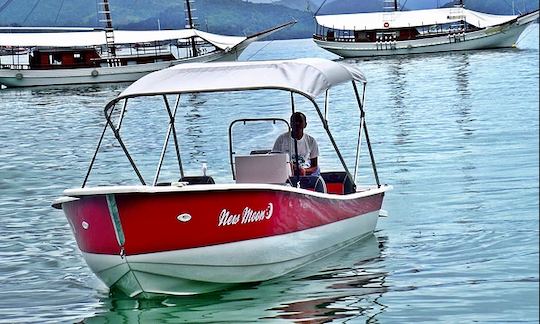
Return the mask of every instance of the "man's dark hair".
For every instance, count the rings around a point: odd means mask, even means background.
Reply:
[[[290,119],[290,123],[292,124],[294,120],[295,120],[300,117],[303,118],[304,123],[308,124],[307,123],[307,119],[305,115],[301,112],[295,112],[291,115]]]

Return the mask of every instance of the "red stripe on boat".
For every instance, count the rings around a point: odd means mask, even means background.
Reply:
[[[137,193],[115,195],[125,239],[125,251],[127,255],[184,249],[234,242],[296,232],[379,210],[382,204],[383,193],[361,198],[344,200],[318,197],[290,192],[258,190],[231,190],[229,191],[211,191],[143,194]],[[104,196],[98,197],[84,197],[77,201],[70,203],[65,211],[76,230],[75,235],[80,249],[85,252],[95,253],[118,254],[120,250]],[[82,220],[89,224],[87,229],[80,229]]]

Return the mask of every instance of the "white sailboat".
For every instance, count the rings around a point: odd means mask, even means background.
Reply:
[[[452,8],[443,8],[407,11],[400,11],[398,0],[385,1],[387,11],[379,12],[316,16],[317,30],[313,37],[314,42],[322,48],[343,57],[353,57],[376,56],[438,52],[494,48],[513,47],[524,30],[540,16],[538,10],[522,15],[493,15],[466,9],[461,1]]]
[[[87,28],[54,29],[44,28],[24,29],[32,32],[23,32],[19,29],[10,28],[0,34],[0,48],[5,56],[0,57],[0,84],[9,87],[21,87],[51,85],[84,84],[114,82],[132,82],[151,72],[179,64],[193,62],[232,61],[237,59],[242,52],[249,44],[296,23],[292,21],[246,37],[219,35],[201,31],[195,28],[191,14],[190,0],[186,1],[187,22],[186,29],[174,30],[151,30],[141,31],[113,30],[108,0],[104,0],[102,4],[105,28],[100,30]],[[20,49],[27,49],[22,55]]]

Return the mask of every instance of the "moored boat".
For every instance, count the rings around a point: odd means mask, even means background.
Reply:
[[[106,124],[81,188],[64,190],[64,195],[53,202],[53,207],[63,209],[87,264],[106,285],[133,297],[150,297],[157,294],[186,295],[219,290],[230,285],[267,280],[278,277],[328,255],[374,232],[385,194],[392,187],[380,183],[365,121],[364,98],[366,80],[359,68],[323,59],[298,59],[281,61],[241,62],[222,62],[183,64],[149,74],[131,85],[105,107]],[[240,92],[244,95],[261,90],[283,92],[290,96],[288,111],[295,112],[299,100],[304,98],[320,121],[342,169],[321,172],[320,176],[291,175],[291,162],[287,153],[256,149],[242,156],[233,148],[232,131],[235,123],[265,122],[289,124],[285,120],[273,115],[266,118],[242,118],[233,120],[228,127],[231,170],[229,177],[220,174],[215,178],[231,180],[216,183],[214,177],[206,174],[195,176],[186,174],[176,127],[183,119],[176,115],[184,94],[219,94],[225,92]],[[161,109],[168,122],[163,145],[153,180],[146,179],[126,145],[128,112],[141,109],[156,109],[156,100],[162,101]],[[349,168],[330,130],[328,90],[344,83],[351,84],[351,99],[358,107],[358,128],[354,169]],[[114,174],[110,175],[112,185],[91,187],[87,185],[108,128],[112,131],[120,149],[130,162],[136,184],[126,184],[126,180],[120,180],[121,185],[114,185]],[[357,182],[361,137],[367,145],[375,184],[361,186]],[[178,168],[178,177],[161,183],[159,179],[171,137]],[[222,106],[213,109],[229,108],[231,104],[221,99]],[[226,147],[228,143],[215,143],[215,149]],[[255,104],[253,109],[260,112],[266,109]],[[324,110],[317,102],[324,96]]]
[[[248,45],[295,23],[291,21],[249,36],[228,36],[209,33],[196,29],[188,9],[187,29],[171,30],[153,30],[139,31],[113,30],[108,0],[103,0],[103,10],[105,29],[73,28],[7,28],[5,33],[0,33],[0,49],[5,57],[0,57],[0,84],[9,87],[19,87],[120,82],[131,82],[151,72],[179,64],[195,62],[226,61],[236,60]]]
[[[397,0],[393,0],[394,4],[389,11],[379,12],[316,16],[317,30],[313,37],[314,42],[320,47],[342,57],[384,56],[389,55],[426,53],[495,48],[514,47],[520,36],[529,25],[539,18],[539,10],[520,15],[495,15],[478,12],[467,9],[463,6],[463,1],[451,8],[443,8],[405,11],[401,11]]]

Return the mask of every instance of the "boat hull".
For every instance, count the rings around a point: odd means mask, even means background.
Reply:
[[[197,57],[168,61],[112,67],[80,68],[58,69],[41,70],[24,68],[18,69],[0,69],[0,83],[8,87],[24,87],[58,85],[86,84],[107,83],[130,82],[135,81],[147,74],[172,66],[185,63],[220,61],[232,61],[237,60],[244,48],[239,48],[232,51],[219,51],[206,54]]]
[[[106,285],[133,297],[144,297],[158,294],[177,295],[195,294],[218,290],[235,284],[268,280],[285,274],[327,255],[372,233],[375,229],[385,190],[380,189],[344,196],[317,193],[295,188],[258,189],[200,190],[203,185],[196,190],[150,193],[115,193],[81,196],[61,204],[71,226],[77,242],[89,267]]]
[[[520,36],[533,20],[528,19],[492,27],[472,32],[419,39],[403,41],[373,42],[357,42],[327,41],[314,38],[315,43],[322,48],[345,58],[358,57],[383,56],[442,52],[455,51],[485,49],[514,47]]]

